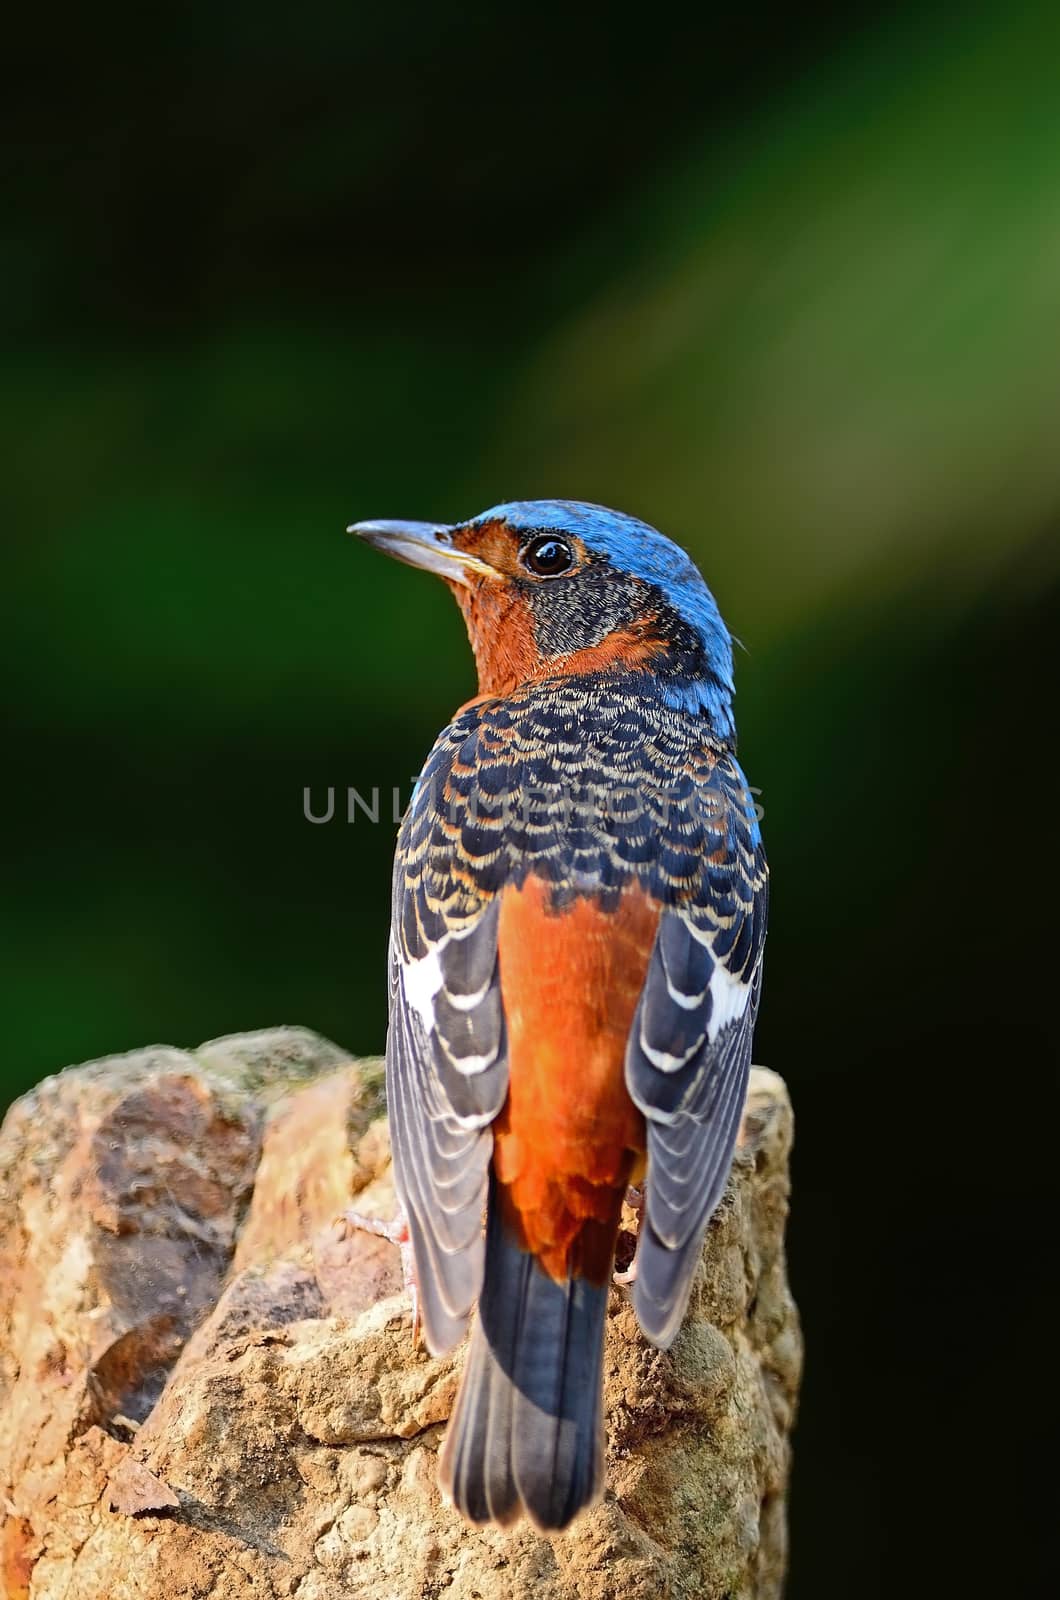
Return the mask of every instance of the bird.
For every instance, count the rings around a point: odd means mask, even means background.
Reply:
[[[424,1340],[434,1355],[453,1350],[478,1307],[459,1390],[439,1459],[439,1486],[470,1523],[508,1526],[524,1514],[541,1532],[561,1530],[601,1495],[604,1474],[603,1341],[623,1202],[631,1185],[644,1184],[630,1291],[642,1334],[662,1350],[671,1346],[683,1320],[707,1226],[725,1188],[742,1117],[760,992],[769,878],[755,801],[736,758],[732,639],[701,573],[683,549],[637,517],[581,501],[534,500],[500,504],[464,522],[360,521],[347,530],[392,557],[442,577],[462,611],[477,667],[478,693],[459,708],[430,750],[399,832],[393,873],[386,1078],[395,1186],[407,1227]]]

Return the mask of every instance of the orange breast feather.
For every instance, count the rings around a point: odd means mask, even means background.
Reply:
[[[494,1126],[494,1162],[505,1216],[523,1247],[534,1253],[552,1276],[564,1279],[569,1269],[600,1284],[609,1276],[624,1190],[645,1149],[644,1121],[624,1086],[625,1047],[655,938],[659,905],[635,885],[625,892],[613,912],[585,897],[556,912],[549,907],[550,888],[534,877],[522,887],[505,890],[501,906],[498,939],[501,990],[508,1030],[509,1096]]]

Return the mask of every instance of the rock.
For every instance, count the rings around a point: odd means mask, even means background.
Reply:
[[[463,1352],[439,1361],[413,1341],[396,1248],[368,1232],[344,1237],[334,1218],[355,1199],[359,1210],[387,1217],[394,1207],[379,1062],[352,1063],[335,1047],[302,1030],[282,1029],[213,1042],[190,1054],[161,1046],[70,1070],[46,1081],[11,1108],[0,1134],[0,1560],[6,1600],[437,1600],[693,1600],[765,1600],[780,1595],[785,1562],[785,1495],[802,1347],[782,1252],[793,1119],[782,1081],[756,1069],[732,1180],[710,1229],[686,1324],[669,1354],[653,1350],[639,1334],[625,1290],[613,1290],[606,1350],[607,1494],[564,1535],[470,1529],[441,1499],[435,1484],[436,1453],[453,1400]]]

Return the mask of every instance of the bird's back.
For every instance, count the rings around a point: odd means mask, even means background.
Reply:
[[[558,677],[524,685],[507,697],[471,701],[440,735],[426,763],[400,834],[398,860],[407,892],[437,931],[459,929],[497,894],[534,876],[548,884],[554,906],[587,896],[610,908],[635,880],[663,906],[705,906],[711,898],[709,860],[731,840],[753,856],[758,843],[753,803],[730,747],[713,735],[702,717],[668,704],[647,677]]]

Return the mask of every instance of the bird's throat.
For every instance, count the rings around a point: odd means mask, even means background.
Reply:
[[[507,585],[485,581],[472,588],[450,582],[450,586],[464,617],[478,672],[480,697],[507,695],[526,682],[557,676],[586,675],[619,670],[642,671],[666,653],[666,643],[654,629],[655,618],[649,616],[613,630],[595,644],[552,655],[543,654],[537,644],[532,609],[523,593]]]
[[[538,675],[541,659],[535,640],[532,614],[524,596],[506,584],[483,581],[471,589],[451,582],[450,587],[463,614],[478,673],[480,696],[502,696],[512,692],[518,685]]]

